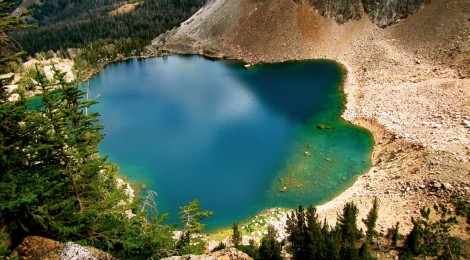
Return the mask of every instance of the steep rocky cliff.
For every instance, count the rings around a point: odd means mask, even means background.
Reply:
[[[330,0],[307,0],[320,14],[333,19],[340,23],[344,23],[350,20],[359,20],[366,13],[375,24],[381,27],[386,27],[416,12],[423,7],[425,3],[429,3],[431,0],[338,0],[334,1]]]
[[[394,23],[401,19],[405,18],[421,9],[424,5],[430,2],[432,0],[364,0],[364,5],[365,11],[369,16],[372,21],[380,27],[384,27]]]

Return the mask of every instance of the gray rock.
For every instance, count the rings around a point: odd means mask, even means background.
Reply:
[[[61,252],[60,257],[61,260],[90,260],[99,259],[98,257],[86,248],[72,242],[67,242]]]
[[[446,182],[442,184],[444,189],[446,190],[450,190],[454,187],[449,183]]]
[[[365,12],[375,24],[382,28],[390,25],[416,12],[424,6],[427,3],[431,0],[338,0],[334,1],[328,0],[309,0],[309,3],[323,15],[335,20],[339,23],[344,23],[353,20],[359,20]]]
[[[321,15],[334,19],[339,23],[344,23],[350,20],[358,20],[362,17],[364,10],[362,3],[362,1],[358,0],[340,0],[336,1],[322,0],[309,0],[309,3],[318,10]]]

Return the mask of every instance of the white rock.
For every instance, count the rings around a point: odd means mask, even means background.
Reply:
[[[86,248],[72,242],[67,242],[62,250],[62,251],[59,257],[60,260],[76,260],[89,259],[91,260],[98,259],[98,257]]]

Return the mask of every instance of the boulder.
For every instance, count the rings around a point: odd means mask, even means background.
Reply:
[[[25,238],[18,247],[14,250],[10,256],[11,258],[17,257],[20,259],[38,259],[59,260],[61,252],[63,248],[64,244],[60,242],[45,238],[36,236],[31,236]]]
[[[111,255],[92,247],[85,247],[71,242],[63,243],[50,239],[37,236],[31,236],[25,238],[19,246],[14,250],[10,256],[12,258],[16,257],[20,259],[30,259],[53,260],[63,260],[101,259],[99,260],[113,259]]]
[[[446,190],[450,190],[454,187],[449,183],[445,182],[442,184],[442,187]]]

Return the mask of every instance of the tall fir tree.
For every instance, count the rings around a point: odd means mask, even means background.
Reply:
[[[297,210],[292,211],[290,215],[288,213],[286,223],[286,227],[288,234],[288,240],[291,244],[290,248],[292,252],[294,259],[309,259],[310,254],[308,250],[307,241],[307,235],[306,231],[307,229],[305,211],[303,206],[299,206]]]
[[[379,202],[377,197],[374,197],[372,207],[367,216],[365,219],[362,219],[363,223],[365,224],[367,229],[366,232],[367,238],[370,242],[377,234],[376,227],[376,223],[378,218],[378,214]]]
[[[281,255],[281,244],[276,240],[277,236],[277,233],[274,227],[275,226],[269,225],[271,226],[268,226],[267,234],[261,238],[261,244],[259,248],[259,258],[265,260],[279,260],[283,259]]]
[[[348,243],[355,243],[360,237],[360,232],[357,226],[357,222],[358,210],[356,205],[352,202],[347,202],[343,208],[343,211],[341,215],[338,215],[337,222],[337,228],[341,234],[342,241]]]
[[[242,240],[242,238],[241,233],[239,229],[239,225],[238,223],[234,223],[232,226],[232,242],[235,247],[238,247],[240,244]]]

